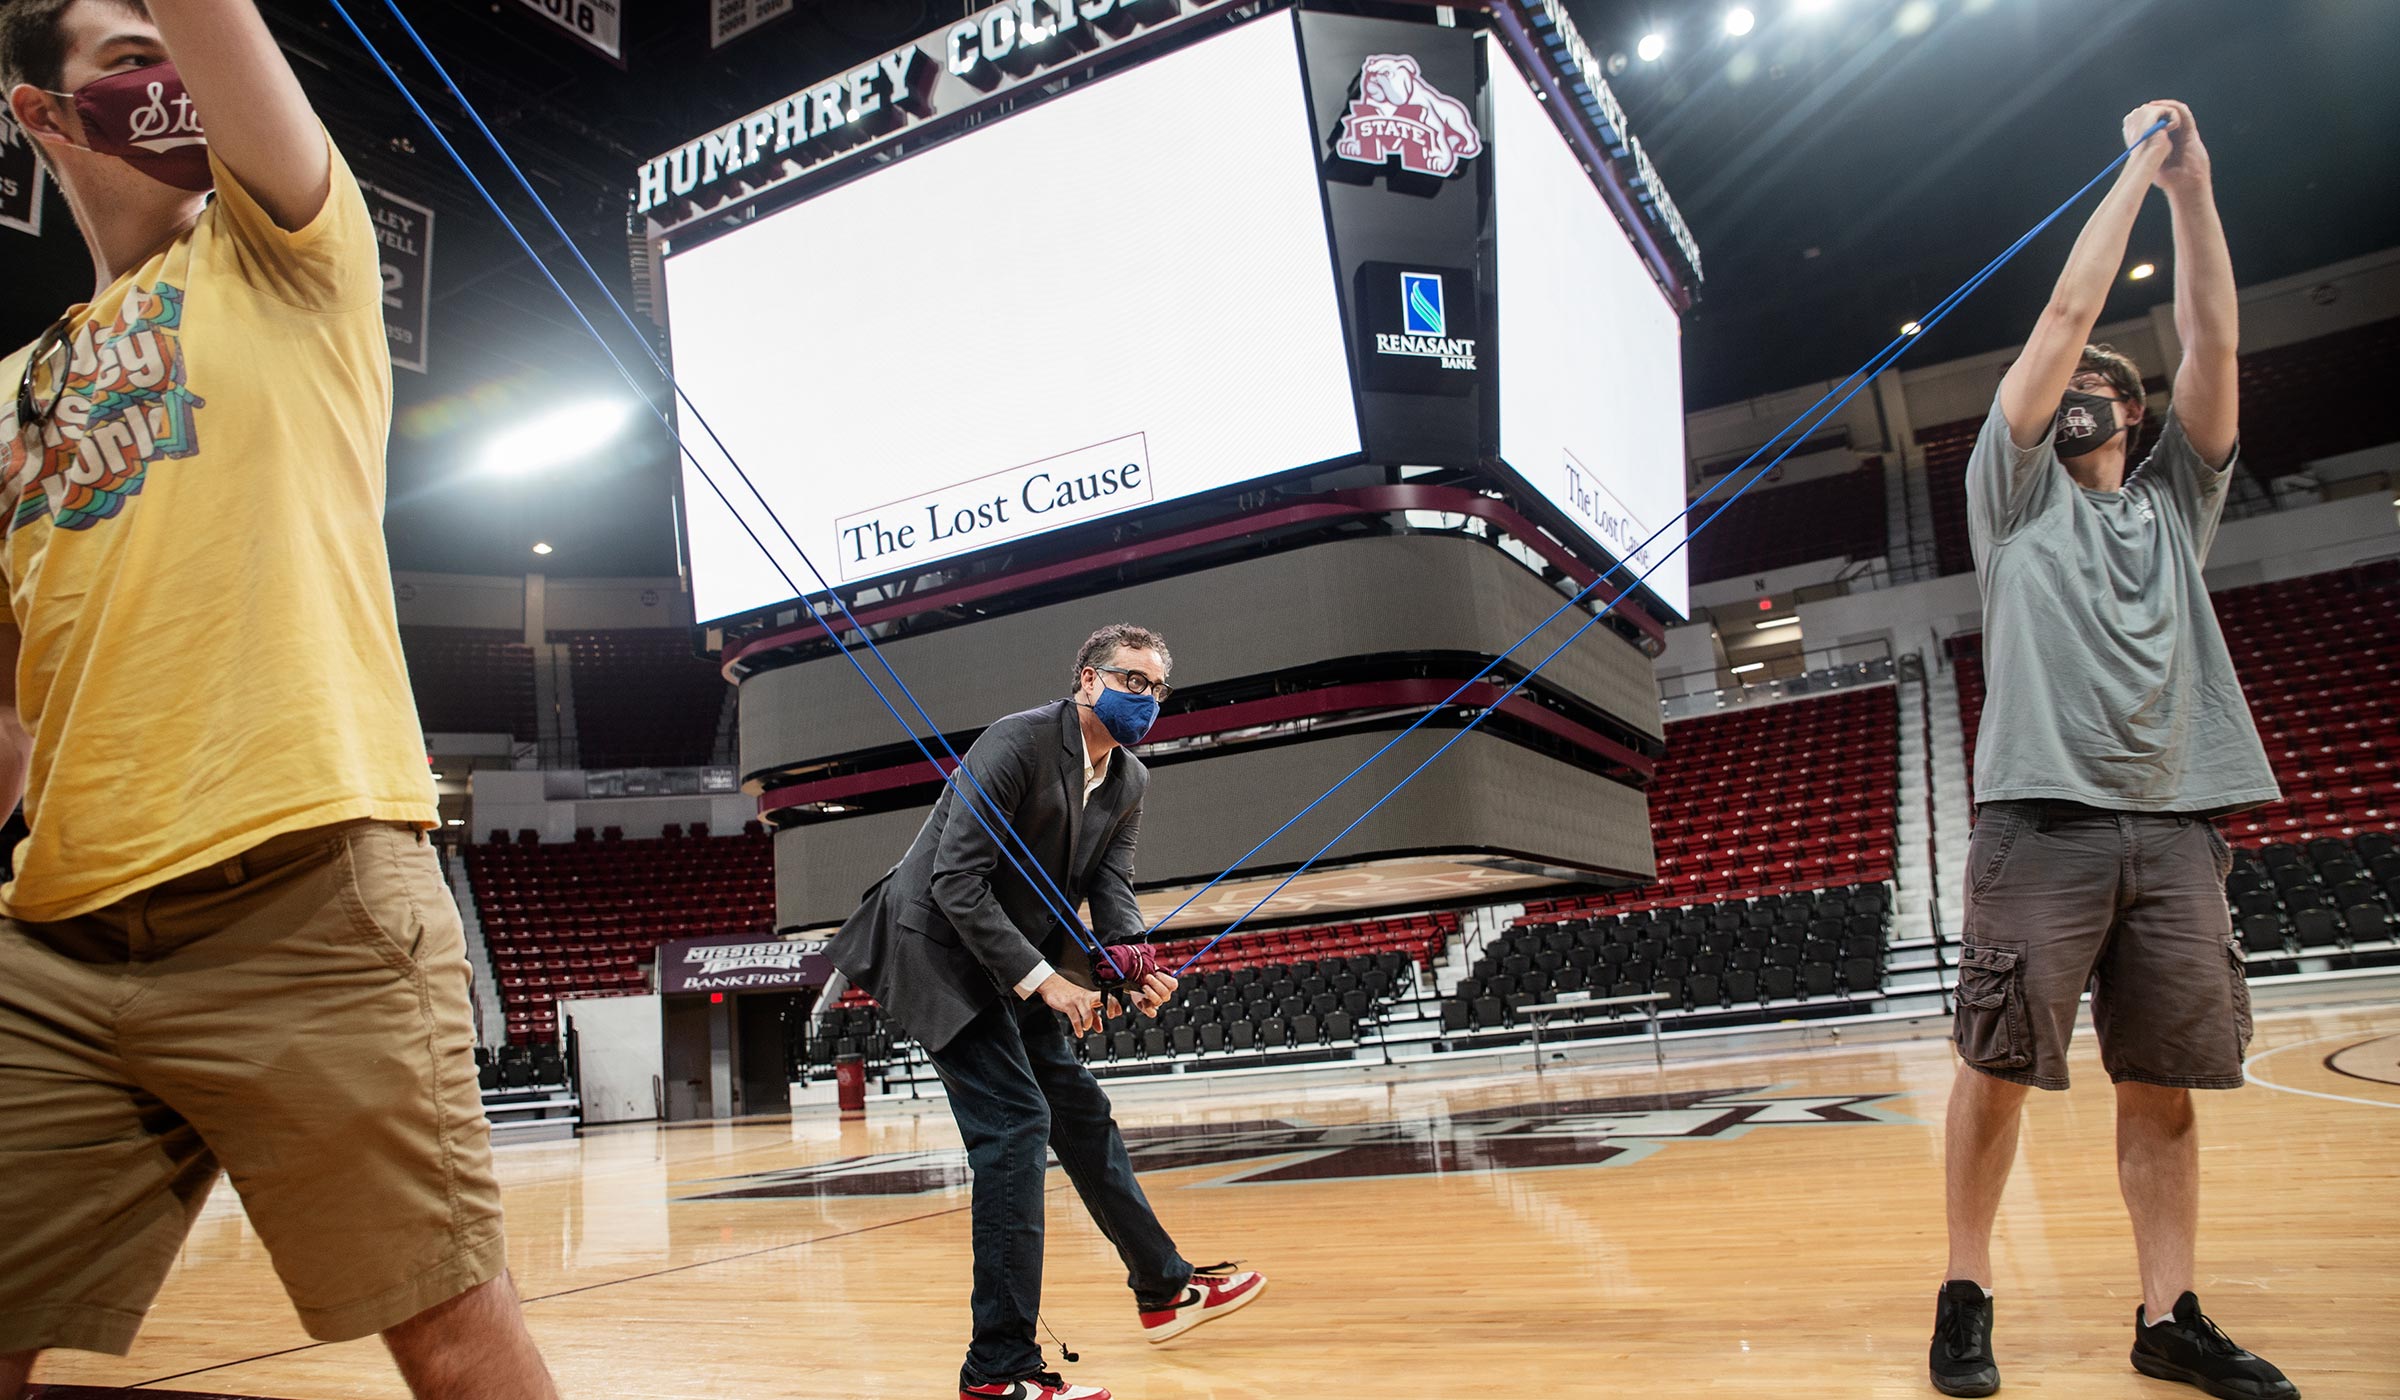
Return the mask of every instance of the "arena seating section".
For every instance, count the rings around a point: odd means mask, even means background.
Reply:
[[[1625,890],[1526,904],[1528,916],[1662,909],[1779,892],[1887,882],[1895,870],[1898,721],[1896,690],[1888,685],[1670,724],[1666,752],[1648,794],[1659,878],[1650,884]]]
[[[506,733],[523,742],[533,742],[538,736],[533,651],[516,631],[441,627],[403,627],[400,635],[423,730],[428,733]]]
[[[1521,1007],[1576,992],[1601,1000],[1655,993],[1661,1018],[1742,1012],[1771,1003],[1820,1002],[1830,1011],[1881,992],[1890,922],[1889,892],[1881,883],[1824,890],[1792,890],[1695,907],[1521,920],[1508,935],[1488,946],[1442,1007],[1447,1032],[1489,1031],[1522,1025]],[[1593,1007],[1590,1014],[1646,1020],[1647,1009],[1637,1004]]]
[[[1188,1056],[1305,1054],[1317,1048],[1354,1042],[1377,1023],[1394,999],[1429,985],[1432,962],[1458,927],[1457,914],[1441,913],[1303,929],[1235,933],[1189,974],[1183,994],[1154,1020],[1124,1011],[1081,1039],[1080,1051],[1088,1065],[1129,1067]],[[835,1005],[832,1022],[810,1045],[810,1059],[821,1068],[847,1052],[878,1060],[895,1055],[898,1044],[870,998],[854,989]],[[1158,958],[1170,969],[1201,949],[1205,938],[1157,943]]]
[[[2389,698],[2400,684],[2400,563],[2387,562],[2214,593],[2213,602],[2284,800],[2234,817],[2223,825],[2239,856],[2228,887],[2241,937],[2256,970],[2261,954],[2336,949],[2390,939],[2400,904],[2400,856],[2393,855],[2394,833],[2400,833],[2400,711]],[[1970,774],[1984,694],[1979,633],[1950,638]]]
[[[2300,470],[2309,463],[2400,441],[2400,398],[2389,392],[2388,369],[2400,360],[2400,319],[2388,319],[2241,356],[2239,397],[2244,465],[2256,476],[2269,480]]]
[[[2241,355],[2239,365],[2244,466],[2265,482],[2298,471],[2310,463],[2400,441],[2400,401],[2384,384],[2385,369],[2400,356],[2400,317]],[[1980,416],[1924,427],[1915,434],[1927,467],[1940,573],[1947,575],[1973,569],[1967,529],[1963,473],[1984,417]],[[2165,377],[2146,381],[2153,390],[2167,386]],[[2154,433],[2135,453],[2146,451]]]
[[[568,647],[581,766],[588,768],[690,766],[710,763],[729,688],[715,662],[695,655],[688,635],[676,629],[628,629],[551,633],[550,640]]]
[[[1881,458],[1868,458],[1859,469],[1830,477],[1819,477],[1785,486],[1764,484],[1734,500],[1691,544],[1691,582],[1699,584],[1845,555],[1854,559],[1878,557],[1887,553],[1885,479]],[[1722,489],[1699,505],[1695,520],[1704,518],[1728,499]]]
[[[1123,1010],[1081,1041],[1082,1060],[1102,1071],[1140,1071],[1180,1057],[1301,1057],[1331,1045],[1349,1045],[1377,1024],[1395,999],[1429,986],[1433,960],[1459,927],[1459,915],[1445,913],[1322,927],[1234,933],[1189,974],[1180,997],[1154,1019]],[[831,1022],[809,1044],[810,1063],[827,1067],[842,1053],[889,1060],[899,1046],[871,998],[854,988],[833,1005]],[[1170,969],[1197,953],[1207,939],[1176,939],[1156,944],[1160,963]]]
[[[1517,1026],[1522,1004],[1580,990],[1596,998],[1658,993],[1670,998],[1660,1012],[1699,1015],[1814,999],[1830,1003],[1872,997],[1882,984],[1896,857],[1898,714],[1896,689],[1882,686],[1673,724],[1649,798],[1659,879],[1622,891],[1530,902],[1510,934],[1490,945],[1442,1009],[1446,1031],[1488,1032]],[[1618,1007],[1608,1014],[1640,1017],[1642,1009]]]
[[[468,848],[469,877],[495,966],[511,1042],[550,1039],[557,1031],[553,1002],[562,991],[582,995],[645,991],[656,944],[668,939],[772,929],[774,895],[771,842],[762,829],[730,837],[711,837],[701,825],[654,839],[592,839],[565,845],[488,841]]]

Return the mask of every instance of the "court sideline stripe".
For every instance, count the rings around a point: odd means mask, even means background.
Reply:
[[[2326,1036],[2278,1047],[2251,1057],[2244,1062],[2244,1071],[2250,1082],[2281,1092],[2390,1110],[2400,1110],[2400,1103],[2362,1098],[2307,1089],[2276,1083],[2257,1074],[2255,1066],[2267,1059],[2287,1051],[2346,1037],[2356,1032],[2346,1032],[2339,1035]],[[2380,1039],[2384,1036],[2374,1036],[2369,1039]]]
[[[521,1303],[526,1306],[578,1294],[633,1283],[760,1256],[832,1242],[890,1228],[961,1213],[973,1209],[970,1203],[857,1227],[810,1238],[712,1258],[522,1298]],[[339,1344],[319,1341],[135,1382],[123,1389],[129,1391]],[[1045,1188],[1045,1195],[1057,1193],[1068,1183],[1062,1182]]]
[[[2322,1063],[2325,1068],[2335,1074],[2365,1082],[2393,1086],[2400,1081],[2386,1080],[2344,1069],[2334,1063],[2337,1057],[2351,1050],[2375,1044],[2380,1041],[2399,1037],[2384,1035],[2378,1035],[2351,1045],[2342,1047],[2324,1057]]]

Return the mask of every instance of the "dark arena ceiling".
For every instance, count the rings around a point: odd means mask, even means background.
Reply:
[[[2363,0],[1755,0],[1756,29],[1738,39],[1723,32],[1727,0],[1568,0],[1593,49],[1628,56],[1613,84],[1701,245],[1708,276],[1686,326],[1687,406],[1700,408],[1843,373],[2077,186],[2114,151],[2119,116],[2143,99],[2171,95],[2192,103],[2210,149],[2239,278],[2253,284],[2399,243],[2400,4]],[[633,434],[613,456],[548,475],[499,478],[479,468],[482,443],[528,415],[581,396],[623,395],[611,370],[322,0],[263,0],[320,112],[361,176],[437,209],[429,374],[399,371],[389,527],[396,568],[484,573],[661,574],[673,571],[670,445],[654,427]],[[629,189],[635,164],[722,121],[979,8],[956,0],[799,0],[792,13],[711,52],[705,0],[624,0],[624,68],[582,48],[518,0],[400,0],[594,262],[626,295]],[[0,341],[21,345],[89,288],[90,270],[63,203],[52,194],[40,240],[0,230]],[[2075,229],[2065,220],[1951,318],[1918,357],[1940,360],[2014,343],[2038,310]],[[377,0],[345,0],[466,148],[470,136]],[[2133,238],[2133,255],[2170,262],[2165,210],[2154,200]],[[2166,278],[2122,286],[2110,316],[2129,315],[2172,293]],[[1669,40],[1658,62],[1634,58],[1641,35],[1656,30]],[[961,219],[962,246],[988,236]]]

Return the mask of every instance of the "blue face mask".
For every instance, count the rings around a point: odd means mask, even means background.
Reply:
[[[1116,741],[1128,747],[1139,743],[1157,719],[1160,709],[1159,701],[1155,697],[1138,695],[1103,684],[1096,703],[1089,707]]]

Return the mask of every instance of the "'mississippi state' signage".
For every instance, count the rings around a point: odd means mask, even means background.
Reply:
[[[1083,59],[1182,19],[1229,7],[1233,0],[1000,0],[951,25],[736,119],[643,163],[637,172],[636,209],[664,227],[674,226],[787,181],[834,158],[869,148],[933,118],[955,113],[1031,80],[1064,63]]]

